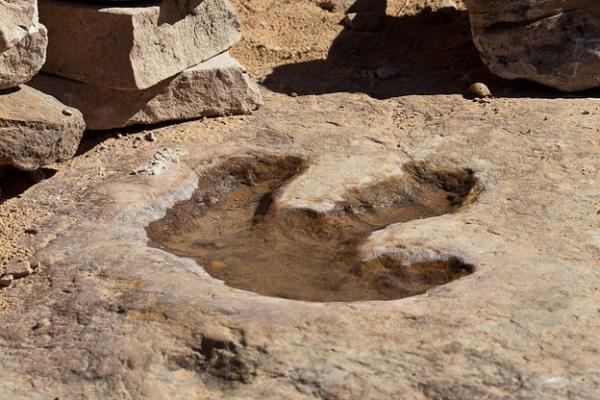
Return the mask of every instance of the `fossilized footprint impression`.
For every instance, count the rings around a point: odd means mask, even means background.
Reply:
[[[398,299],[423,293],[433,287],[448,283],[473,272],[473,266],[451,259],[404,265],[398,262],[363,261],[358,253],[359,246],[373,232],[392,224],[455,212],[477,196],[479,185],[471,170],[456,168],[435,168],[424,162],[412,162],[404,166],[404,173],[369,186],[350,189],[333,210],[323,213],[304,208],[278,209],[275,202],[278,191],[306,169],[306,162],[298,157],[262,154],[233,157],[201,175],[199,185],[192,198],[175,204],[162,219],[152,222],[147,228],[150,244],[178,255],[193,258],[212,276],[223,281],[229,286],[271,296],[299,300],[324,302]]]

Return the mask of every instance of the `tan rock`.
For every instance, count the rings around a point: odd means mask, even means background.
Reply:
[[[478,98],[485,98],[493,96],[488,86],[483,83],[479,82],[475,82],[469,86],[468,90],[473,97]]]
[[[43,25],[37,24],[29,29],[29,34],[24,37],[12,47],[0,53],[0,89],[5,89],[14,87],[27,82],[40,71],[45,60],[47,41],[47,33],[46,29]]]
[[[43,0],[40,4],[40,19],[48,27],[50,40],[47,62],[44,71],[75,80],[112,88],[134,90],[148,88],[188,68],[198,64],[226,50],[240,39],[240,30],[234,11],[226,0],[204,0],[189,13],[168,1],[148,6],[126,7],[108,7],[102,5]]]
[[[467,5],[470,12],[474,42],[480,52],[482,59],[492,72],[504,78],[511,79],[521,78],[530,80],[565,91],[577,91],[600,86],[600,53],[598,49],[600,38],[600,12],[595,1],[569,0],[558,1],[538,0],[519,1],[513,0],[490,1],[486,0],[467,0]]]
[[[20,279],[28,276],[33,273],[33,269],[28,261],[19,261],[14,263],[13,263],[8,266],[4,275],[12,275],[16,279]]]
[[[41,68],[45,60],[47,41],[47,32],[44,26],[38,23],[37,1],[33,0],[11,0],[0,2],[0,90],[15,87],[30,80]]]
[[[81,114],[76,110],[66,107],[54,98],[27,86],[22,86],[16,90],[0,95],[0,165],[11,165],[24,170],[34,170],[53,162],[70,158],[75,154],[85,127]]]
[[[195,118],[248,113],[257,108],[261,101],[260,95],[256,87],[250,82],[241,65],[226,52],[195,67],[186,70],[172,79],[163,82],[146,90],[134,91],[117,90],[73,81],[53,76],[42,74],[35,78],[32,85],[42,91],[51,94],[70,106],[78,109],[83,113],[88,129],[100,130],[139,124],[153,124],[166,121],[191,119]]]
[[[13,282],[14,281],[14,277],[11,275],[2,275],[4,276],[0,277],[0,288],[2,288],[9,287]]]
[[[16,43],[21,41],[24,37],[28,35],[28,31],[27,27],[34,25],[37,21],[37,9],[35,0],[9,0],[0,2],[0,53],[11,47]]]

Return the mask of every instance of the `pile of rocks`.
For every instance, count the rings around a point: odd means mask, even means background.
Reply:
[[[117,128],[138,124],[152,124],[167,121],[247,113],[257,108],[261,101],[258,91],[248,78],[242,66],[228,54],[229,48],[240,39],[241,33],[234,11],[226,0],[167,0],[128,6],[122,2],[117,6],[72,1],[40,0],[40,20],[48,27],[49,41],[47,60],[43,70],[46,74],[39,74],[32,84],[82,112],[88,128],[94,130]]]
[[[47,37],[46,28],[38,22],[38,12],[35,0],[11,0],[0,2],[0,169],[8,165],[25,170],[34,170],[53,162],[70,158],[75,154],[85,127],[81,114],[77,110],[66,107],[55,99],[23,84],[29,81],[41,68],[46,56]]]

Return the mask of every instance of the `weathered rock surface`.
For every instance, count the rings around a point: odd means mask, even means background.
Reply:
[[[0,54],[0,90],[14,87],[27,82],[40,71],[45,60],[47,41],[47,33],[46,28],[42,25],[36,24],[30,28],[29,33],[13,46]]]
[[[68,105],[78,109],[82,112],[88,129],[101,130],[139,124],[154,124],[167,121],[250,113],[262,102],[258,89],[249,79],[240,64],[226,52],[197,66],[188,69],[174,77],[145,90],[135,91],[117,90],[83,83],[43,74],[35,78],[31,85],[54,96]]]
[[[525,78],[564,91],[572,92],[600,86],[600,10],[596,1],[590,0],[567,0],[559,1],[537,0],[503,0],[499,1],[479,0],[466,0],[471,18],[474,42],[481,54],[483,60],[493,73],[508,79]]]
[[[27,86],[21,86],[20,88],[0,94],[0,165],[10,165],[25,170],[34,170],[52,162],[69,159],[75,154],[85,127],[84,121],[79,111],[65,106],[54,98]]]
[[[380,399],[598,399],[600,384],[596,372],[600,357],[593,347],[600,339],[599,300],[598,179],[600,175],[597,131],[588,128],[599,114],[593,99],[492,99],[492,104],[475,103],[458,95],[410,96],[383,101],[348,93],[294,97],[266,92],[266,106],[243,120],[191,122],[154,131],[160,140],[132,148],[135,137],[112,138],[61,170],[60,176],[37,185],[10,206],[34,203],[40,210],[56,210],[36,226],[35,274],[15,281],[0,293],[14,304],[0,314],[0,362],[5,368],[0,390],[14,399],[46,398],[263,399],[275,400]],[[228,287],[206,275],[199,264],[148,246],[145,227],[178,201],[188,199],[198,183],[198,174],[227,158],[259,152],[301,156],[310,166],[276,198],[278,207],[328,210],[356,187],[364,187],[402,173],[402,165],[415,158],[429,165],[453,165],[472,168],[485,190],[472,204],[452,214],[389,226],[371,235],[361,247],[361,255],[372,258],[388,255],[410,262],[457,257],[475,266],[475,274],[415,297],[389,302],[311,303],[262,296]],[[130,173],[134,168],[151,163],[162,148],[188,150],[178,163],[170,162],[160,175]],[[587,116],[573,110],[591,110]]]
[[[47,32],[44,26],[38,23],[37,2],[28,0],[17,0],[13,1],[0,3],[0,90],[15,87],[30,80],[41,68],[45,60],[47,41]]]
[[[27,35],[27,28],[33,25],[37,22],[37,9],[35,0],[13,0],[0,2],[0,53],[11,47],[17,42],[21,41],[23,37]]]
[[[431,53],[431,68],[423,68],[418,55],[403,58],[412,72],[387,81],[347,82],[343,70],[328,64],[319,69],[301,68],[297,80],[308,88],[288,79],[274,80],[273,85],[284,84],[298,96],[264,90],[265,106],[249,117],[189,122],[121,136],[106,135],[101,143],[63,166],[58,174],[0,205],[0,264],[5,252],[38,266],[34,273],[0,290],[0,393],[11,400],[66,399],[347,400],[513,400],[600,399],[599,352],[600,254],[598,184],[600,179],[599,104],[595,98],[548,98],[548,92],[502,80],[487,83],[495,96],[478,103],[464,98],[464,58],[474,58],[480,72],[488,76],[472,47],[466,20],[458,38],[469,46],[456,48],[456,37],[426,25],[421,39],[452,49]],[[274,198],[278,207],[330,210],[354,191],[402,174],[407,162],[471,169],[485,189],[473,202],[451,214],[387,226],[365,239],[359,253],[370,258],[387,256],[409,262],[457,257],[475,266],[474,274],[414,297],[385,302],[313,303],[262,296],[230,287],[206,275],[201,264],[149,246],[145,228],[180,200],[188,200],[199,182],[198,177],[229,158],[257,154],[301,157],[309,166]],[[287,27],[300,39],[306,26],[321,27],[323,13],[311,0],[239,2],[276,9],[263,13],[245,10],[262,34],[262,20]],[[285,31],[282,52],[309,45]],[[384,46],[398,44],[398,34],[385,41],[364,33]],[[446,80],[431,76],[443,64]],[[311,58],[320,65],[326,49]],[[250,34],[252,46],[265,42]],[[37,235],[22,234],[25,228],[35,228]],[[300,11],[318,12],[312,20]],[[251,174],[239,176],[252,186]],[[330,22],[338,30],[339,15]],[[143,140],[152,132],[157,141]],[[402,33],[416,32],[413,24]]]
[[[146,89],[188,68],[198,64],[226,50],[240,39],[240,29],[233,10],[226,0],[204,0],[189,13],[185,7],[182,12],[169,1],[154,5],[130,7],[108,7],[104,5],[43,0],[40,4],[40,19],[49,29],[49,44],[47,62],[44,67],[44,71],[75,80],[111,88],[135,90]]]

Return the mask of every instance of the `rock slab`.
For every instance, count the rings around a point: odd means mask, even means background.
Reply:
[[[48,27],[50,44],[44,71],[74,80],[111,88],[129,90],[146,89],[191,67],[227,50],[241,38],[240,28],[233,9],[226,0],[206,0],[201,2],[190,11],[170,2],[154,3],[148,6],[124,7],[108,7],[104,4],[96,4],[42,0],[40,4],[40,20]]]
[[[57,100],[30,87],[24,85],[20,88],[0,93],[0,165],[9,165],[24,170],[34,170],[53,162],[65,160],[74,156],[82,136],[85,126],[81,113],[74,109],[66,107]]]
[[[155,124],[160,122],[249,113],[257,108],[262,102],[257,88],[248,78],[242,66],[226,52],[197,66],[188,69],[175,77],[145,90],[133,91],[119,90],[87,84],[40,73],[31,84],[38,89],[54,96],[66,104],[78,109],[83,113],[88,129],[97,130],[109,129],[139,124]]]
[[[38,23],[38,13],[36,1],[28,0],[12,0],[8,2],[0,2],[0,90],[15,87],[30,80],[34,75],[38,73],[45,61],[47,42],[47,32],[45,27]]]
[[[504,78],[511,79],[523,78],[567,92],[579,91],[600,86],[600,10],[594,0],[500,0],[496,1],[482,0],[466,0],[470,14],[474,43],[480,52],[482,59],[492,72]]]

